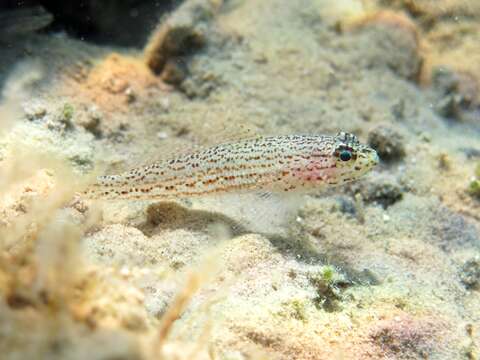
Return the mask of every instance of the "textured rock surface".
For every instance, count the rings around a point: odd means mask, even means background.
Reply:
[[[472,359],[478,356],[480,300],[479,284],[480,202],[467,191],[479,160],[474,151],[480,148],[480,132],[474,97],[469,97],[458,67],[437,79],[433,88],[419,88],[425,68],[459,55],[470,70],[477,68],[475,32],[462,33],[458,26],[474,27],[480,12],[476,5],[462,7],[462,1],[441,0],[444,7],[433,6],[434,2],[401,1],[251,0],[225,3],[210,17],[203,49],[188,54],[188,70],[169,85],[149,69],[140,50],[93,45],[62,35],[40,34],[27,36],[0,51],[2,95],[0,106],[0,296],[0,350],[4,359],[42,358],[55,359],[283,359]],[[171,203],[147,202],[87,202],[76,194],[96,173],[110,173],[226,139],[244,136],[238,123],[263,134],[353,132],[382,151],[384,159],[372,174],[351,186],[316,192],[293,199],[233,196]],[[436,101],[464,96],[454,109],[461,121],[454,121],[439,111]],[[423,49],[425,42],[436,47],[435,33],[450,26],[454,29],[440,43],[458,42],[458,47]],[[448,23],[448,16],[459,16],[458,22]]]

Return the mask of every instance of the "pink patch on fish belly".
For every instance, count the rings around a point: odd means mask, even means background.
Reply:
[[[314,161],[310,161],[308,165],[304,168],[300,168],[294,169],[294,173],[297,178],[303,181],[310,182],[325,182],[326,180],[335,176],[335,170],[336,172],[335,164],[331,165],[324,162]]]

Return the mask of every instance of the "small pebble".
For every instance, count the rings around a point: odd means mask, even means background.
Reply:
[[[162,131],[157,133],[157,138],[161,140],[164,140],[168,138],[169,137],[167,133]]]
[[[385,209],[399,201],[403,198],[404,189],[398,185],[398,184],[395,180],[387,178],[378,178],[378,179],[365,182],[358,182],[351,185],[351,190],[356,194],[361,194],[364,202],[368,204],[371,203],[375,203],[381,205]]]
[[[467,158],[468,159],[480,158],[480,149],[474,148],[468,147],[470,148],[460,148],[459,150],[463,152]]]
[[[437,114],[445,118],[458,120],[462,120],[466,110],[470,110],[478,105],[480,89],[475,78],[470,74],[453,70],[443,67],[436,67],[432,73],[432,86],[438,99],[434,107]]]
[[[41,104],[29,104],[24,107],[25,114],[28,120],[32,121],[40,119],[47,115],[47,109]]]
[[[480,180],[475,178],[473,178],[470,182],[468,186],[468,193],[473,197],[480,199]]]
[[[406,154],[403,136],[394,128],[390,126],[385,124],[386,125],[380,125],[375,128],[371,130],[368,136],[368,142],[370,146],[376,150],[381,160],[386,162],[398,160],[402,159]]]
[[[450,170],[451,168],[451,160],[447,153],[442,153],[437,157],[438,159],[438,167],[442,170]]]
[[[463,284],[469,289],[476,288],[480,285],[480,256],[475,257],[466,261],[461,268],[459,276]]]
[[[80,115],[76,120],[77,124],[82,127],[87,131],[93,134],[94,136],[99,137],[101,136],[101,131],[100,126],[103,119],[103,116],[99,110],[95,108],[91,108],[85,113],[81,113]]]
[[[188,71],[184,61],[178,58],[174,58],[168,60],[165,64],[161,73],[161,79],[165,82],[172,85],[178,85],[184,81],[188,74]]]
[[[169,110],[171,105],[170,100],[169,98],[165,97],[160,100],[160,106],[161,106],[163,110],[167,111]]]
[[[125,94],[127,99],[127,103],[130,103],[128,104],[135,102],[137,98],[137,96],[133,89],[130,87],[129,87],[125,90]]]
[[[125,277],[126,278],[130,276],[131,272],[127,267],[122,267],[120,271],[121,276]]]

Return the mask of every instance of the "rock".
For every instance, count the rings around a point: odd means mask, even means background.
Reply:
[[[462,248],[480,248],[480,237],[475,226],[462,215],[454,212],[446,208],[441,208],[436,210],[432,225],[432,242],[447,252]]]
[[[418,32],[415,24],[405,14],[389,11],[380,11],[368,15],[349,25],[345,26],[345,30],[360,31],[367,36],[361,41],[365,41],[365,53],[362,53],[362,57],[361,61],[365,61],[367,67],[376,67],[383,66],[390,69],[400,76],[410,80],[418,81],[422,69],[423,59],[420,49],[420,44]]]
[[[450,157],[449,157],[447,153],[440,153],[437,157],[438,163],[438,167],[440,170],[447,171],[451,170],[452,166],[452,161]]]
[[[393,318],[378,321],[370,335],[373,343],[379,347],[382,358],[414,358],[429,358],[431,351],[435,348],[435,344],[438,340],[439,324],[436,324],[434,320],[430,319],[421,320],[414,318],[407,314],[402,314]]]
[[[473,197],[480,199],[480,180],[475,178],[471,180],[468,186],[467,192]]]
[[[398,102],[391,107],[391,112],[395,119],[399,121],[404,120],[405,118],[405,101],[404,99],[400,99]]]
[[[130,104],[134,103],[137,99],[137,93],[131,87],[127,87],[127,88],[124,93],[126,97],[126,101],[129,105]]]
[[[4,10],[0,11],[0,39],[6,39],[10,36],[24,34],[36,31],[49,25],[53,20],[53,15],[48,12],[41,6],[32,6],[30,7],[20,7],[16,9]]]
[[[181,84],[180,89],[187,97],[192,98],[196,98],[203,99],[207,98],[210,94],[218,85],[218,81],[215,79],[207,79],[203,76],[194,75],[194,76],[188,78]]]
[[[439,100],[435,105],[435,110],[437,114],[443,117],[456,119],[460,117],[459,100],[456,96],[448,96]]]
[[[186,65],[182,59],[178,58],[172,58],[167,61],[165,65],[161,74],[162,80],[168,84],[177,85],[181,84],[187,76],[188,72]]]
[[[170,59],[180,56],[186,56],[204,46],[206,42],[206,34],[209,20],[211,20],[219,5],[207,0],[188,0],[174,12],[154,31],[144,50],[145,61],[152,71],[158,74],[162,72],[168,61]]]
[[[469,289],[477,289],[480,285],[480,257],[476,256],[466,261],[461,268],[459,274],[461,282]]]
[[[463,152],[467,158],[467,159],[471,159],[480,158],[480,149],[468,147],[469,148],[460,148],[459,150]]]
[[[102,134],[100,127],[103,118],[102,113],[95,109],[89,109],[86,113],[82,113],[77,120],[77,124],[82,127],[87,131],[91,133],[96,137],[100,137]]]
[[[403,188],[394,180],[387,177],[379,177],[366,182],[358,182],[351,185],[350,186],[351,191],[355,194],[360,194],[365,203],[373,203],[381,205],[385,209],[399,201],[403,198]]]
[[[47,109],[45,105],[41,103],[37,103],[33,102],[35,103],[27,103],[24,107],[25,114],[26,118],[30,121],[34,121],[43,119],[47,114],[48,113]]]
[[[160,1],[148,0],[144,1],[134,0],[105,0],[99,1],[95,0],[69,1],[43,1],[33,0],[11,1],[0,1],[0,8],[4,8],[4,2],[9,8],[9,3],[18,9],[5,12],[4,17],[0,15],[0,39],[4,33],[3,27],[22,34],[43,28],[52,22],[51,27],[56,31],[66,31],[72,36],[91,41],[126,46],[137,46],[143,43],[151,30],[162,15],[173,8],[178,1],[174,0],[164,0]],[[13,16],[17,11],[21,11],[20,15]],[[42,3],[46,10],[36,4]]]
[[[58,117],[58,121],[62,123],[65,127],[66,129],[70,129],[74,127],[72,122],[75,112],[73,105],[69,103],[65,103]]]
[[[468,73],[456,72],[445,67],[437,67],[432,72],[432,87],[436,94],[437,100],[434,107],[435,110],[440,116],[451,119],[462,120],[464,111],[471,110],[478,105],[479,99],[479,87],[475,78]]]
[[[351,282],[347,280],[345,276],[334,267],[329,265],[324,266],[316,273],[309,275],[309,282],[315,287],[317,295],[313,300],[314,303],[317,308],[330,312],[338,311],[340,307],[339,303],[342,299],[341,289],[351,285]]]
[[[49,117],[46,116],[44,117],[47,128],[53,131],[57,131],[62,133],[66,131],[70,131],[74,129],[73,119],[75,115],[75,109],[72,104],[67,102],[59,109],[57,111],[53,116]]]
[[[403,137],[397,130],[390,126],[385,124],[386,125],[380,125],[375,128],[371,130],[368,136],[368,142],[370,146],[376,150],[381,160],[386,162],[398,160],[402,159],[406,153],[404,145],[404,141]]]
[[[432,85],[434,89],[443,95],[450,94],[448,93],[454,92],[458,85],[458,81],[459,81],[458,77],[454,72],[447,68],[441,67],[436,67],[432,72]]]
[[[345,196],[341,196],[337,198],[337,204],[338,208],[337,209],[344,214],[354,217],[357,215],[357,207],[354,201],[354,200],[349,197]]]

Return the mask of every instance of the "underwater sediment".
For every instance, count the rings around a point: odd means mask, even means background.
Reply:
[[[47,6],[41,13],[44,20],[21,32],[12,27],[0,37],[0,137],[0,298],[0,353],[7,359],[477,359],[480,340],[480,64],[480,6],[474,1],[390,1],[262,0],[225,1],[187,0],[181,3],[165,2],[156,27],[143,35],[127,36],[136,22],[113,25],[101,16],[93,17],[101,42],[77,39],[74,32],[59,32],[59,14]],[[115,173],[195,151],[209,145],[251,136],[251,130],[261,135],[353,133],[377,151],[382,162],[363,179],[338,187],[309,192],[293,200],[231,194],[224,198],[169,201],[91,201],[79,195],[99,175]],[[136,14],[154,17],[148,3]],[[112,11],[122,19],[125,3]],[[121,34],[109,45],[112,27]]]

